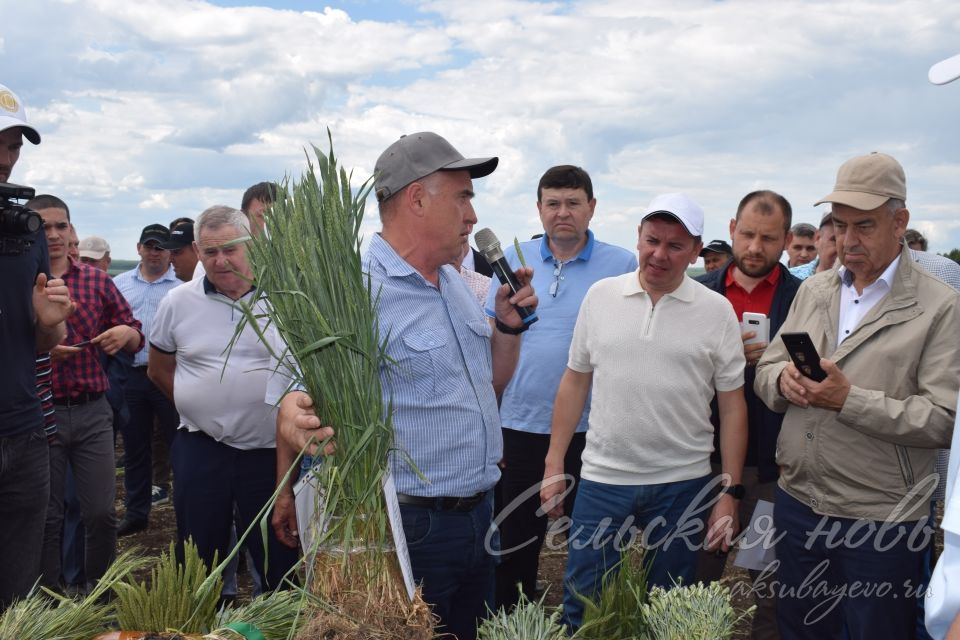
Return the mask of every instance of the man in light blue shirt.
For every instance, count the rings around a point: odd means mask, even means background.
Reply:
[[[498,479],[502,444],[496,398],[512,376],[525,326],[514,306],[536,306],[537,300],[529,283],[532,274],[529,268],[516,271],[522,287],[514,296],[506,285],[497,288],[495,329],[491,326],[451,262],[461,256],[477,218],[472,205],[472,179],[489,175],[497,166],[498,158],[465,159],[450,143],[432,132],[405,135],[383,152],[376,164],[375,188],[383,229],[372,239],[364,261],[379,297],[377,309],[381,336],[387,337],[386,354],[392,363],[381,370],[384,400],[392,402],[396,447],[408,455],[427,481],[413,471],[400,453],[391,457],[390,464],[398,492],[403,525],[415,581],[422,582],[424,599],[441,621],[437,633],[450,633],[463,640],[475,638],[477,623],[493,604],[494,558],[485,540],[492,521],[492,490]],[[333,434],[309,410],[312,404],[305,392],[293,390],[281,401],[277,427],[278,455],[301,450],[312,436],[319,442]],[[275,507],[274,526],[282,540],[290,528],[292,493],[282,492]]]
[[[827,211],[822,217],[818,229],[814,235],[814,239],[817,255],[812,261],[789,269],[790,274],[802,281],[817,273],[833,268],[837,256],[836,237],[831,212]]]
[[[135,354],[124,389],[124,395],[129,411],[129,419],[121,426],[124,442],[124,455],[125,513],[118,527],[118,536],[130,535],[146,528],[152,502],[152,459],[151,442],[155,419],[163,437],[169,447],[179,423],[179,417],[174,406],[147,377],[148,348],[144,348]],[[141,260],[137,267],[117,276],[113,281],[131,307],[135,318],[141,322],[145,336],[149,335],[154,317],[160,302],[170,290],[181,284],[170,262],[170,251],[161,246],[170,240],[169,230],[163,224],[151,224],[143,229],[137,247]]]
[[[637,270],[637,259],[630,251],[597,240],[588,228],[596,207],[590,175],[578,166],[562,165],[550,168],[540,179],[537,190],[537,207],[545,233],[541,238],[521,243],[521,251],[529,264],[534,267],[533,287],[542,294],[538,309],[539,321],[531,326],[522,343],[516,370],[501,399],[504,453],[503,478],[500,488],[501,509],[496,518],[501,536],[501,561],[497,568],[497,605],[509,607],[516,604],[520,591],[534,600],[540,550],[545,536],[547,519],[540,509],[539,486],[544,474],[544,459],[549,447],[554,398],[567,362],[569,347],[581,303],[587,291],[597,280]],[[567,454],[565,469],[575,482],[579,479],[580,455],[584,447],[589,405],[588,400]],[[515,247],[507,246],[504,251],[506,259],[514,269],[520,266]],[[495,291],[490,292],[485,313],[494,318]],[[571,514],[575,492],[573,487],[565,502],[565,514]]]

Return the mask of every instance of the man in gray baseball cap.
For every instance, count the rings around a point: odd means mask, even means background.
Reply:
[[[472,179],[484,177],[492,173],[498,165],[498,157],[476,158],[466,159],[444,138],[432,132],[420,132],[402,136],[385,150],[378,159],[375,168],[375,192],[378,202],[383,202],[414,181],[438,171],[448,172],[466,170]]]
[[[391,403],[396,446],[389,465],[396,485],[414,578],[423,585],[423,596],[440,618],[439,633],[450,633],[463,640],[475,638],[477,623],[493,605],[494,557],[485,537],[492,521],[493,489],[501,475],[497,464],[502,456],[502,434],[496,398],[511,378],[517,359],[524,324],[513,305],[531,307],[538,302],[529,283],[533,269],[523,267],[515,272],[522,287],[514,296],[505,284],[497,293],[495,328],[491,326],[451,261],[461,256],[476,219],[472,179],[488,175],[497,167],[497,157],[467,159],[436,133],[424,132],[403,136],[382,154],[376,164],[375,186],[383,229],[372,238],[363,262],[377,300],[380,335],[386,340],[385,352],[395,364],[381,370],[384,401]],[[310,403],[303,392],[291,392],[281,401],[278,419],[278,465],[290,464],[311,436],[329,437],[316,417],[305,412]],[[292,489],[280,493],[272,522],[280,540],[295,545]]]

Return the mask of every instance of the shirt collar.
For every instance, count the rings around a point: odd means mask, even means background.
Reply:
[[[150,284],[168,281],[177,280],[172,264],[169,266],[167,271],[158,279],[151,282],[146,280],[142,275],[142,264],[139,264],[135,269],[135,277],[139,280],[145,283]]]
[[[226,295],[221,293],[220,293],[206,275],[204,275],[202,281],[204,292],[207,295],[215,294]],[[255,285],[251,285],[250,289],[241,296],[240,298],[246,297],[248,295],[256,289]]]
[[[368,250],[370,257],[377,263],[383,267],[388,277],[405,277],[415,274],[420,275],[418,271],[407,262],[400,257],[389,243],[382,236],[379,232],[373,235]]]
[[[879,278],[867,287],[871,287],[881,281],[885,283],[888,289],[892,289],[895,275],[902,254],[898,254],[882,273]],[[842,265],[838,268],[837,273],[843,285],[849,287],[853,286],[854,274]]]
[[[587,237],[587,241],[585,245],[575,257],[567,261],[581,260],[586,262],[590,259],[594,245],[594,233],[588,228],[586,232]],[[550,250],[548,242],[548,238],[545,233],[541,238],[540,247],[540,254],[542,262],[557,261]]]
[[[780,276],[780,270],[784,267],[778,262],[774,267],[758,284],[766,283],[771,286],[775,286],[778,284]],[[728,265],[725,277],[725,285],[728,289],[734,286],[744,289],[736,281],[734,277],[733,270],[736,262],[732,261]]]
[[[694,287],[703,286],[695,282],[690,278],[685,273],[683,279],[678,287],[674,290],[663,295],[675,298],[683,302],[688,302],[692,301],[695,291]],[[633,271],[631,277],[625,278],[622,295],[626,297],[638,294],[647,294],[640,283],[639,270]]]

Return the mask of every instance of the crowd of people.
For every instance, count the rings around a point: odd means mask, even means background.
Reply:
[[[363,259],[372,284],[388,364],[380,369],[384,400],[391,405],[396,447],[389,460],[413,572],[444,633],[471,639],[488,611],[539,596],[538,563],[550,520],[568,536],[562,619],[573,630],[583,624],[583,597],[596,597],[627,548],[643,546],[650,586],[719,580],[730,552],[760,503],[772,504],[775,559],[751,572],[754,638],[915,638],[944,637],[958,608],[940,568],[932,581],[935,508],[943,494],[960,384],[960,265],[927,251],[922,235],[909,228],[905,172],[896,158],[877,152],[852,158],[840,167],[818,226],[794,223],[791,202],[771,189],[743,195],[729,224],[729,238],[703,243],[704,210],[684,193],[659,194],[639,218],[636,254],[606,242],[590,228],[599,204],[588,171],[568,164],[546,169],[535,190],[543,234],[503,252],[520,286],[502,284],[468,240],[476,223],[473,182],[497,170],[497,157],[467,158],[435,132],[402,135],[377,158],[373,183],[383,229],[371,237]],[[25,203],[42,218],[42,228],[4,242],[3,347],[16,374],[0,392],[0,608],[25,595],[36,581],[64,593],[87,591],[114,559],[118,537],[148,529],[151,507],[172,497],[179,543],[191,537],[208,566],[223,560],[258,518],[281,482],[269,533],[243,539],[257,590],[279,589],[298,560],[298,530],[289,470],[302,449],[312,456],[336,455],[336,426],[324,423],[307,391],[271,385],[272,352],[243,318],[256,286],[245,243],[266,231],[277,186],[265,181],[246,190],[239,209],[217,204],[196,216],[142,228],[136,267],[111,279],[109,241],[81,234],[65,200],[45,193]],[[18,108],[0,116],[0,182],[9,179],[24,139],[41,143],[15,94],[0,86]],[[122,436],[125,497],[122,518],[116,515],[116,434]],[[791,349],[780,335],[801,335],[818,357]],[[694,279],[686,272],[700,257],[707,271]]]

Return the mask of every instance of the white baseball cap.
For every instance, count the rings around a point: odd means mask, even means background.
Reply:
[[[932,66],[928,73],[929,81],[934,84],[941,85],[946,84],[960,78],[960,54],[937,63]]]
[[[15,127],[20,127],[25,137],[33,144],[39,144],[41,139],[37,130],[29,124],[27,120],[24,106],[22,102],[15,93],[3,85],[0,85],[0,132]]]
[[[698,237],[703,235],[704,215],[702,208],[689,197],[681,193],[671,193],[655,197],[648,207],[642,219],[645,220],[649,217],[658,214],[667,214],[680,222],[691,236]]]

